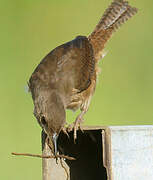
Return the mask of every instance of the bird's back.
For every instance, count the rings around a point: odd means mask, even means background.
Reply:
[[[70,96],[72,92],[72,89],[77,89],[79,93],[80,92],[86,89],[87,89],[90,84],[90,79],[94,71],[94,61],[93,50],[91,45],[86,37],[82,36],[78,36],[77,38],[56,48],[49,53],[40,63],[36,68],[33,73],[29,81],[29,87],[34,99],[35,95],[45,88],[55,89],[56,90],[64,96]]]

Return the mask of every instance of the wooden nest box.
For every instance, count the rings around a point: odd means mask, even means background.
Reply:
[[[68,160],[62,161],[69,175],[69,180],[146,180],[153,180],[153,126],[117,126],[101,127],[103,126],[95,127],[84,127],[83,130],[85,132],[77,131],[77,140],[75,144],[73,140],[73,132],[69,132],[70,139],[65,134],[61,133],[58,142],[58,148],[61,154],[63,154],[77,158],[73,161]],[[43,159],[43,180],[67,180],[68,178],[64,169],[61,165],[59,161],[56,165],[56,159]],[[43,155],[49,155],[51,154],[50,150],[43,139]]]

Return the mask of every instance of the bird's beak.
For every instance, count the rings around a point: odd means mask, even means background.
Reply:
[[[57,133],[54,133],[52,137],[53,142],[54,146],[54,154],[56,157],[57,153],[57,141],[58,137]]]

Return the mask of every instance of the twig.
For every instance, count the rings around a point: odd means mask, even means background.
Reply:
[[[60,155],[52,156],[54,155],[48,156],[39,155],[27,153],[17,153],[13,152],[10,154],[15,155],[24,156],[28,156],[42,158],[55,158],[53,159],[58,158],[64,158],[70,160],[76,160],[74,157],[70,157],[65,155]]]
[[[60,157],[60,162],[61,166],[65,171],[67,178],[67,180],[69,180],[69,174],[66,168],[63,163],[61,158]]]

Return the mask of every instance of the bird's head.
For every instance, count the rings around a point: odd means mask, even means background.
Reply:
[[[35,102],[35,105],[34,114],[36,117],[40,125],[46,133],[48,136],[50,142],[49,142],[53,152],[54,152],[55,157],[57,153],[57,139],[60,132],[63,127],[64,127],[65,123],[66,115],[64,105],[60,96],[56,91],[50,91],[48,92],[44,92],[43,95],[44,96],[40,95]]]

